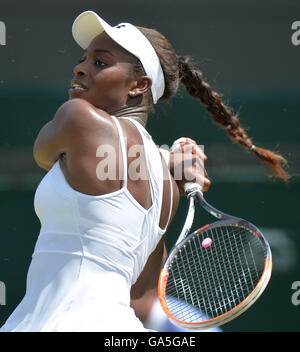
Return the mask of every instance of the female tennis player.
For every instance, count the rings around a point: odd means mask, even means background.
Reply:
[[[255,147],[221,100],[202,79],[200,71],[193,68],[188,58],[178,57],[167,39],[155,30],[138,27],[125,23],[112,27],[91,10],[79,15],[74,21],[72,31],[74,39],[85,52],[75,70],[69,93],[70,99],[58,109],[53,119],[41,129],[34,146],[34,157],[38,165],[48,171],[36,191],[34,202],[35,210],[41,222],[41,228],[28,272],[26,293],[23,299],[3,326],[1,331],[146,331],[130,306],[130,299],[142,297],[146,290],[156,286],[165,251],[164,238],[168,226],[177,209],[180,189],[185,180],[175,183],[158,149],[146,129],[148,115],[158,101],[165,101],[174,96],[181,81],[193,97],[200,99],[215,120],[225,128],[233,139],[254,152],[269,164],[276,175],[283,178],[287,177],[280,164],[285,161],[280,155]],[[195,179],[204,186],[204,190],[209,187],[209,181],[205,175]],[[176,163],[171,155],[170,170],[174,169]],[[197,150],[199,161],[205,160],[205,156]],[[191,166],[190,171],[196,173]]]

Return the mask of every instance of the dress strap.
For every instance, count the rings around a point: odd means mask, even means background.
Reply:
[[[111,115],[111,116],[115,123],[117,128],[120,140],[120,144],[122,157],[123,169],[123,176],[122,174],[123,183],[122,188],[128,187],[127,186],[127,150],[126,146],[125,137],[121,126],[120,123],[116,117]]]
[[[168,219],[164,228],[163,229],[159,228],[164,232],[165,232],[169,224],[173,208],[173,186],[172,181],[171,179],[169,169],[168,172],[170,188],[170,207],[169,212]]]

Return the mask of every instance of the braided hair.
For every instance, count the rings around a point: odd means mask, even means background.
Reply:
[[[238,116],[233,114],[230,109],[223,102],[220,94],[214,91],[211,87],[203,78],[203,74],[193,61],[190,56],[177,56],[170,42],[159,32],[155,30],[141,27],[137,27],[147,38],[154,48],[159,58],[164,75],[165,81],[165,90],[163,95],[159,101],[166,101],[172,98],[176,93],[179,87],[180,82],[184,85],[188,94],[192,97],[199,100],[204,106],[214,122],[225,130],[228,134],[232,141],[236,142],[244,148],[253,152],[259,160],[266,164],[271,170],[274,176],[279,178],[287,182],[290,177],[283,167],[287,165],[287,160],[281,155],[270,150],[255,146],[244,130],[239,121]],[[153,111],[153,104],[151,99],[149,99],[151,105],[150,110]]]

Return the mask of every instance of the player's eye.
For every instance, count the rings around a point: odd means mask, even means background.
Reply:
[[[106,63],[99,59],[97,59],[96,61],[95,59],[95,64],[96,66],[105,67],[106,65]]]
[[[96,59],[94,62],[95,65],[101,67],[105,67],[107,64],[103,61],[100,59]],[[86,59],[86,57],[82,57],[79,61],[79,63],[81,63],[85,61]]]

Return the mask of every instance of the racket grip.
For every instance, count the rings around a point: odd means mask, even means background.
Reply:
[[[199,193],[203,194],[202,191],[202,187],[201,185],[197,183],[187,182],[184,186],[185,193],[188,195],[189,195],[194,192],[201,192]]]

